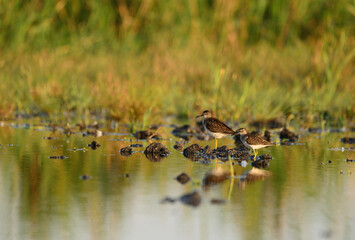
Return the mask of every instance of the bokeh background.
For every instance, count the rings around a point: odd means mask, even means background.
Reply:
[[[126,122],[162,122],[162,116],[172,115],[182,118],[191,117],[207,107],[225,119],[246,121],[292,115],[309,123],[326,121],[341,126],[354,117],[355,67],[355,2],[351,0],[306,0],[302,1],[282,0],[239,1],[229,0],[192,0],[186,1],[160,0],[45,0],[0,0],[0,118],[10,118],[17,114],[29,115],[33,114],[58,115],[69,113],[80,114],[96,114]]]

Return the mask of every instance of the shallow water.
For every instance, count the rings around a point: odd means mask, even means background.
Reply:
[[[267,170],[273,174],[263,180],[245,183],[236,178],[211,187],[206,191],[201,188],[201,181],[206,173],[214,168],[214,163],[206,164],[191,161],[172,147],[178,139],[170,134],[168,140],[159,141],[169,148],[171,154],[160,162],[150,162],[142,152],[152,141],[136,141],[131,135],[114,133],[97,138],[91,136],[83,137],[79,134],[74,134],[69,137],[57,132],[53,134],[47,129],[30,125],[3,124],[0,130],[0,239],[193,239],[355,239],[355,163],[347,163],[346,158],[355,159],[354,145],[340,143],[341,137],[353,137],[353,133],[309,133],[301,132],[300,144],[292,146],[278,146],[259,150],[260,154],[269,154],[273,157]],[[179,202],[162,204],[161,202],[166,196],[176,198],[196,190],[202,195],[202,203],[197,207],[192,207]],[[137,151],[130,157],[120,156],[120,149],[133,143],[142,143],[145,147],[133,149]],[[184,185],[177,182],[174,178],[183,172],[187,173],[193,180]],[[235,174],[239,175],[252,168],[249,163],[245,168],[237,164],[233,166]],[[234,148],[232,138],[226,138],[219,141],[219,145],[224,144]],[[193,138],[187,145],[194,143],[214,145],[214,141],[201,141]],[[102,146],[95,150],[86,147],[94,139]],[[225,204],[212,204],[211,199],[226,199]],[[217,166],[229,170],[230,164],[220,162]],[[64,159],[50,159],[49,156],[62,156],[69,157]],[[91,177],[86,180],[80,179],[84,174]],[[55,139],[43,139],[50,136]],[[277,140],[275,133],[272,139]]]

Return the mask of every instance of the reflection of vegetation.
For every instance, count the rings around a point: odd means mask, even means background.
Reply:
[[[87,152],[67,150],[75,148],[82,148],[95,139],[94,137],[82,137],[78,134],[74,134],[69,137],[55,133],[53,137],[59,138],[50,140],[41,138],[51,133],[36,131],[29,129],[14,129],[3,126],[0,130],[0,173],[1,191],[0,207],[5,210],[4,206],[11,206],[11,216],[26,223],[19,227],[20,232],[25,232],[31,228],[36,229],[32,237],[36,239],[48,239],[52,225],[56,230],[64,228],[73,231],[87,227],[91,229],[90,236],[101,236],[106,231],[121,231],[114,228],[105,228],[95,231],[99,225],[107,222],[124,225],[132,214],[149,214],[142,209],[155,208],[161,198],[172,193],[179,195],[201,187],[200,185],[187,184],[182,187],[173,179],[178,173],[187,172],[193,179],[200,178],[214,166],[186,161],[179,151],[173,151],[164,161],[152,163],[141,153],[136,153],[129,158],[121,157],[118,150],[130,143],[109,140],[109,136],[100,137],[101,148]],[[276,232],[286,228],[284,220],[291,219],[302,220],[302,213],[313,210],[313,207],[321,205],[325,209],[339,208],[338,197],[345,196],[344,189],[349,189],[339,179],[339,169],[345,169],[345,153],[327,150],[329,145],[336,147],[343,146],[339,139],[344,135],[332,133],[319,139],[314,136],[301,138],[308,145],[290,146],[281,146],[264,150],[269,152],[274,157],[267,170],[272,172],[272,176],[263,181],[247,182],[243,190],[231,180],[227,179],[220,184],[210,187],[211,194],[202,195],[202,198],[211,198],[218,191],[222,192],[217,197],[230,197],[229,203],[223,209],[223,214],[232,213],[228,222],[234,224],[231,219],[235,218],[235,226],[243,228],[243,233],[251,235],[250,239],[259,239],[265,229],[280,228]],[[235,171],[234,175],[241,175],[246,169],[228,162],[220,165],[226,170]],[[66,155],[69,159],[48,159],[52,155]],[[92,179],[84,181],[79,178],[83,174],[91,175]],[[174,141],[163,141],[164,145],[171,149]],[[5,226],[8,215],[4,212],[2,221]],[[217,218],[215,224],[227,224]],[[351,183],[352,179],[343,178],[345,182]],[[333,164],[326,164],[328,160],[333,160]],[[72,224],[79,220],[80,225]],[[231,138],[222,140],[232,142]],[[203,204],[207,205],[208,201],[203,200]],[[123,177],[129,172],[129,178]],[[143,142],[145,148],[149,143]],[[177,215],[170,216],[176,220]],[[164,208],[158,205],[160,211]],[[240,179],[235,179],[237,184]],[[6,146],[10,143],[14,146]],[[162,214],[158,211],[154,214]],[[143,201],[149,199],[148,203]],[[207,207],[204,211],[209,211]]]
[[[1,49],[0,72],[0,115],[9,116],[13,111],[57,113],[63,111],[85,111],[100,112],[103,108],[109,116],[134,122],[146,122],[148,118],[154,118],[157,112],[170,112],[185,116],[211,107],[226,116],[244,119],[279,116],[287,112],[301,113],[308,117],[320,116],[322,120],[328,116],[341,122],[354,115],[354,104],[351,94],[355,89],[352,72],[354,65],[354,6],[351,0],[332,1],[308,0],[299,3],[292,1],[187,1],[183,3],[176,1],[78,1],[51,0],[45,1],[34,0],[26,1],[15,0],[8,4],[0,3],[0,45]]]

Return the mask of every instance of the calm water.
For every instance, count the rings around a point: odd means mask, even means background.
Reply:
[[[168,140],[161,141],[172,153],[160,162],[150,162],[142,152],[137,152],[130,157],[120,156],[120,149],[133,143],[142,143],[145,147],[133,149],[137,151],[142,151],[149,145],[149,141],[137,141],[128,135],[114,134],[96,138],[92,136],[82,137],[80,133],[68,137],[59,133],[52,134],[48,130],[41,127],[5,124],[0,130],[0,239],[7,239],[355,239],[355,163],[346,163],[346,158],[355,159],[355,151],[350,149],[353,145],[340,143],[340,137],[353,137],[351,133],[306,134],[301,132],[300,145],[290,146],[280,146],[259,150],[260,154],[268,153],[273,157],[267,170],[273,175],[263,180],[242,184],[238,178],[233,181],[229,179],[204,191],[198,183],[215,165],[198,163],[185,158],[173,146],[178,139],[169,134],[170,129],[166,129]],[[202,204],[195,208],[178,202],[162,204],[161,200],[167,196],[175,198],[197,189],[202,196]],[[173,178],[184,171],[193,178],[193,182],[182,185]],[[81,151],[94,139],[103,146],[95,150]],[[237,176],[252,168],[250,164],[245,167],[235,165],[234,170]],[[191,140],[187,145],[194,143],[213,146],[214,141]],[[218,142],[233,147],[233,141],[230,137]],[[210,202],[213,198],[226,200],[225,204],[217,205]],[[49,156],[67,155],[67,159],[50,159]],[[79,179],[84,173],[92,178],[85,180]],[[229,171],[229,164],[217,164]],[[42,139],[50,135],[56,139]],[[275,133],[272,140],[278,140]]]

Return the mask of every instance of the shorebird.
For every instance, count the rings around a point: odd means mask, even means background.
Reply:
[[[240,135],[240,139],[245,146],[249,148],[252,148],[254,152],[254,160],[256,159],[257,153],[255,150],[266,147],[276,145],[272,143],[268,141],[267,141],[261,137],[248,133],[246,129],[242,128],[241,128],[236,131],[237,132],[235,133]]]
[[[212,117],[212,113],[208,110],[204,110],[206,111],[203,111],[202,115],[196,116],[196,118],[203,117],[204,117],[203,121],[202,122],[205,129],[207,133],[215,138],[215,148],[217,148],[217,140],[218,138],[222,138],[229,135],[234,135],[235,131],[233,130],[224,123],[219,120],[216,118]]]

